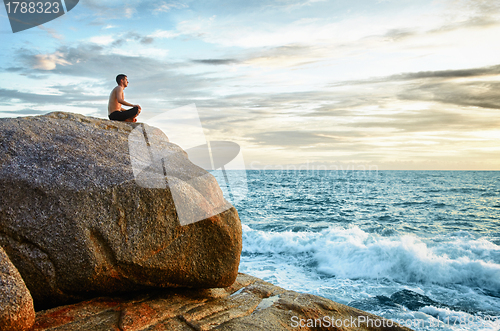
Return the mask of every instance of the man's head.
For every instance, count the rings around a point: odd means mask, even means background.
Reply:
[[[123,87],[127,87],[128,85],[128,81],[127,76],[123,74],[119,74],[116,78],[116,81],[118,85],[123,85]]]

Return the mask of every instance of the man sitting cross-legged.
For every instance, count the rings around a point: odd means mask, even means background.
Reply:
[[[133,122],[137,122],[137,117],[141,111],[141,107],[138,105],[134,105],[129,103],[124,100],[124,94],[123,90],[128,86],[128,80],[126,75],[121,74],[116,77],[116,81],[118,85],[112,91],[109,98],[108,109],[108,116],[110,120]],[[133,108],[127,110],[123,109],[121,105],[129,106]]]

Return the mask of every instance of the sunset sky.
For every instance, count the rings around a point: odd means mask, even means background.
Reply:
[[[144,108],[139,119],[147,119],[168,110],[195,103],[208,140],[231,140],[241,145],[247,168],[276,167],[290,165],[362,167],[375,166],[380,169],[500,170],[500,1],[496,0],[364,0],[360,1],[344,0],[198,1],[80,0],[79,4],[65,15],[41,26],[13,34],[4,7],[0,10],[0,117],[37,115],[55,111],[65,111],[106,118],[108,97],[118,73],[127,73],[131,85],[125,90],[125,99]]]

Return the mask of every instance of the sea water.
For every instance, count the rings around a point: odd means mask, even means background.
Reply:
[[[416,330],[500,330],[500,172],[452,171],[352,171],[346,170],[318,171],[267,171],[244,172],[228,171],[229,181],[246,181],[248,188],[245,198],[236,204],[243,227],[243,249],[241,258],[240,271],[260,278],[287,289],[317,295],[400,322]]]

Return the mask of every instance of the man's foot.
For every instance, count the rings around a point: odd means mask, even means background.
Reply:
[[[126,122],[135,122],[133,123],[137,122],[137,116],[138,114],[132,118],[129,118],[124,121]]]

